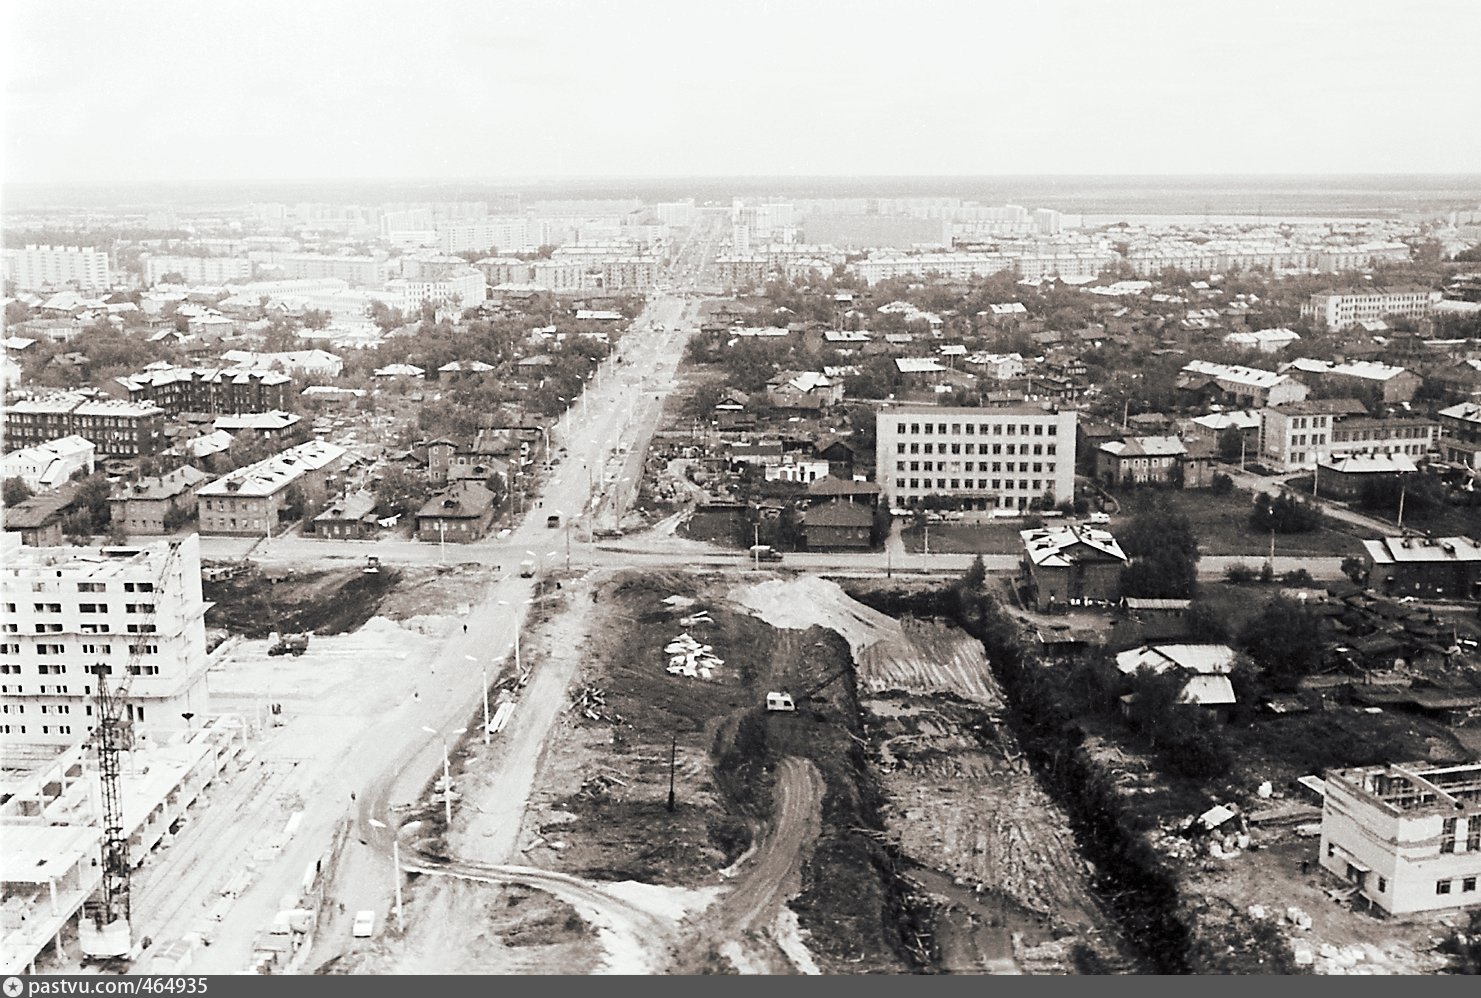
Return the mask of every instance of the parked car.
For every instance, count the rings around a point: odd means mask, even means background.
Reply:
[[[376,914],[374,910],[361,910],[356,913],[353,924],[352,933],[354,938],[370,938],[374,932]]]
[[[1096,511],[1089,514],[1088,518],[1088,522],[1092,524],[1099,525],[1110,524],[1111,518],[1108,513]]]

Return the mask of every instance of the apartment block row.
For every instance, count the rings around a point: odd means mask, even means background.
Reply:
[[[99,455],[110,457],[135,457],[156,454],[164,445],[165,409],[151,403],[98,398],[78,393],[62,393],[17,401],[8,406],[5,417],[5,448],[9,450],[32,447],[75,434],[92,441]]]

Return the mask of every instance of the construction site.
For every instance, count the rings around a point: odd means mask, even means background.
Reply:
[[[125,968],[210,973],[1135,973],[1155,968],[1139,925],[1113,902],[1117,870],[1084,836],[1095,833],[1020,744],[1021,718],[982,642],[924,603],[891,596],[901,584],[849,582],[876,610],[828,579],[771,569],[641,571],[601,567],[540,577],[526,602],[488,600],[509,574],[478,564],[299,570],[288,564],[205,565],[210,710],[182,728],[119,723],[120,741],[6,755],[5,965],[46,972]],[[1092,734],[1084,750],[1109,773],[1110,792],[1154,817],[1150,841],[1178,868],[1203,925],[1238,935],[1278,923],[1283,947],[1321,972],[1437,971],[1446,964],[1433,951],[1434,918],[1397,927],[1338,905],[1302,872],[1320,850],[1309,832],[1320,808],[1277,793],[1263,805],[1235,796],[1206,816],[1216,832],[1192,837],[1164,817],[1171,791],[1126,747]],[[455,729],[423,727],[437,751],[408,792],[366,790],[404,755],[389,737],[415,729],[438,701],[468,709]],[[491,605],[519,627],[511,646],[493,646],[476,633]],[[479,663],[487,699],[468,701],[462,659]],[[123,917],[127,939],[110,943],[105,929]],[[305,638],[292,655],[279,652],[288,633]],[[940,580],[909,583],[922,596],[940,590]],[[390,825],[379,847],[369,832]]]

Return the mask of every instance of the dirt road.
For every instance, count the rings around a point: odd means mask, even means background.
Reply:
[[[617,896],[609,887],[561,873],[529,867],[459,863],[435,863],[416,856],[410,860],[403,859],[403,869],[425,875],[488,884],[517,884],[543,890],[567,902],[588,922],[597,928],[607,956],[604,972],[612,974],[659,974],[668,970],[677,938],[677,923],[634,902]]]
[[[714,946],[742,974],[819,973],[797,934],[795,918],[784,918],[784,904],[802,891],[801,868],[821,827],[821,805],[825,787],[822,776],[810,761],[790,756],[779,761],[775,771],[773,818],[734,889],[690,933],[701,947]]]

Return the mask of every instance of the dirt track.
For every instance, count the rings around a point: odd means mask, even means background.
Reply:
[[[706,944],[715,945],[737,970],[744,974],[817,973],[817,968],[795,935],[795,919],[783,919],[783,905],[802,890],[801,868],[820,827],[824,780],[810,760],[787,757],[778,762],[775,772],[773,819],[735,888],[694,928]]]

